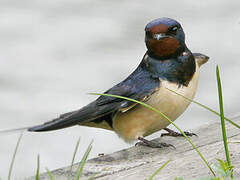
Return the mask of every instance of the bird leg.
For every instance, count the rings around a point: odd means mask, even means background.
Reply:
[[[158,148],[169,147],[173,147],[175,150],[175,147],[173,145],[164,143],[160,143],[154,142],[147,140],[142,137],[138,137],[138,140],[141,142],[136,143],[135,146],[140,145],[141,145],[153,148]]]
[[[173,136],[174,137],[183,136],[183,134],[176,132],[168,128],[165,128],[163,129],[169,133],[163,133],[162,132],[161,137],[164,136]],[[198,136],[194,133],[184,131],[184,133],[188,136]]]

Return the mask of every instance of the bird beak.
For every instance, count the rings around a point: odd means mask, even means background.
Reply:
[[[203,54],[199,53],[193,53],[193,55],[199,67],[204,64],[209,60],[209,57]]]
[[[157,33],[159,34],[154,34],[153,37],[153,39],[158,40],[168,37],[165,33]]]

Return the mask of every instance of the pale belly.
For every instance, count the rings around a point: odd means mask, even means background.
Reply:
[[[126,141],[129,142],[136,140],[139,137],[143,137],[149,135],[166,127],[170,124],[170,122],[155,112],[147,108],[140,105],[138,105],[133,108],[125,112],[118,112],[113,119],[113,128],[118,135]],[[166,81],[161,80],[161,87],[145,102],[158,110],[163,113],[167,116],[173,121],[177,119],[186,109],[189,106],[190,102],[182,97],[168,90],[168,88],[188,98],[193,99],[197,89],[198,80],[199,76],[199,69],[196,64],[196,71],[192,79],[189,83],[187,87],[184,86],[178,87],[178,85],[174,83],[170,83]]]

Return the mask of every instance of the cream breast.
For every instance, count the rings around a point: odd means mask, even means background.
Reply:
[[[127,142],[133,141],[140,137],[149,135],[166,127],[170,124],[169,121],[164,118],[160,115],[153,111],[147,108],[140,105],[138,105],[133,108],[125,112],[119,112],[114,116],[113,121],[113,127],[117,134]],[[160,79],[161,83],[160,88],[153,94],[151,96],[145,103],[146,103],[157,109],[169,117],[173,121],[177,119],[186,109],[189,106],[190,102],[182,97],[168,90],[168,88],[188,98],[193,99],[197,89],[199,74],[199,65],[200,64],[196,63],[196,70],[191,80],[187,86],[181,86],[179,87],[176,83],[172,83],[165,80]]]

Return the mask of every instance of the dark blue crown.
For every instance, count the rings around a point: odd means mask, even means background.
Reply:
[[[180,24],[175,20],[170,18],[162,17],[163,18],[159,18],[152,21],[146,25],[145,30],[152,28],[154,26],[156,26],[160,24],[164,24],[164,25],[168,26],[168,27],[177,25],[180,26]]]

